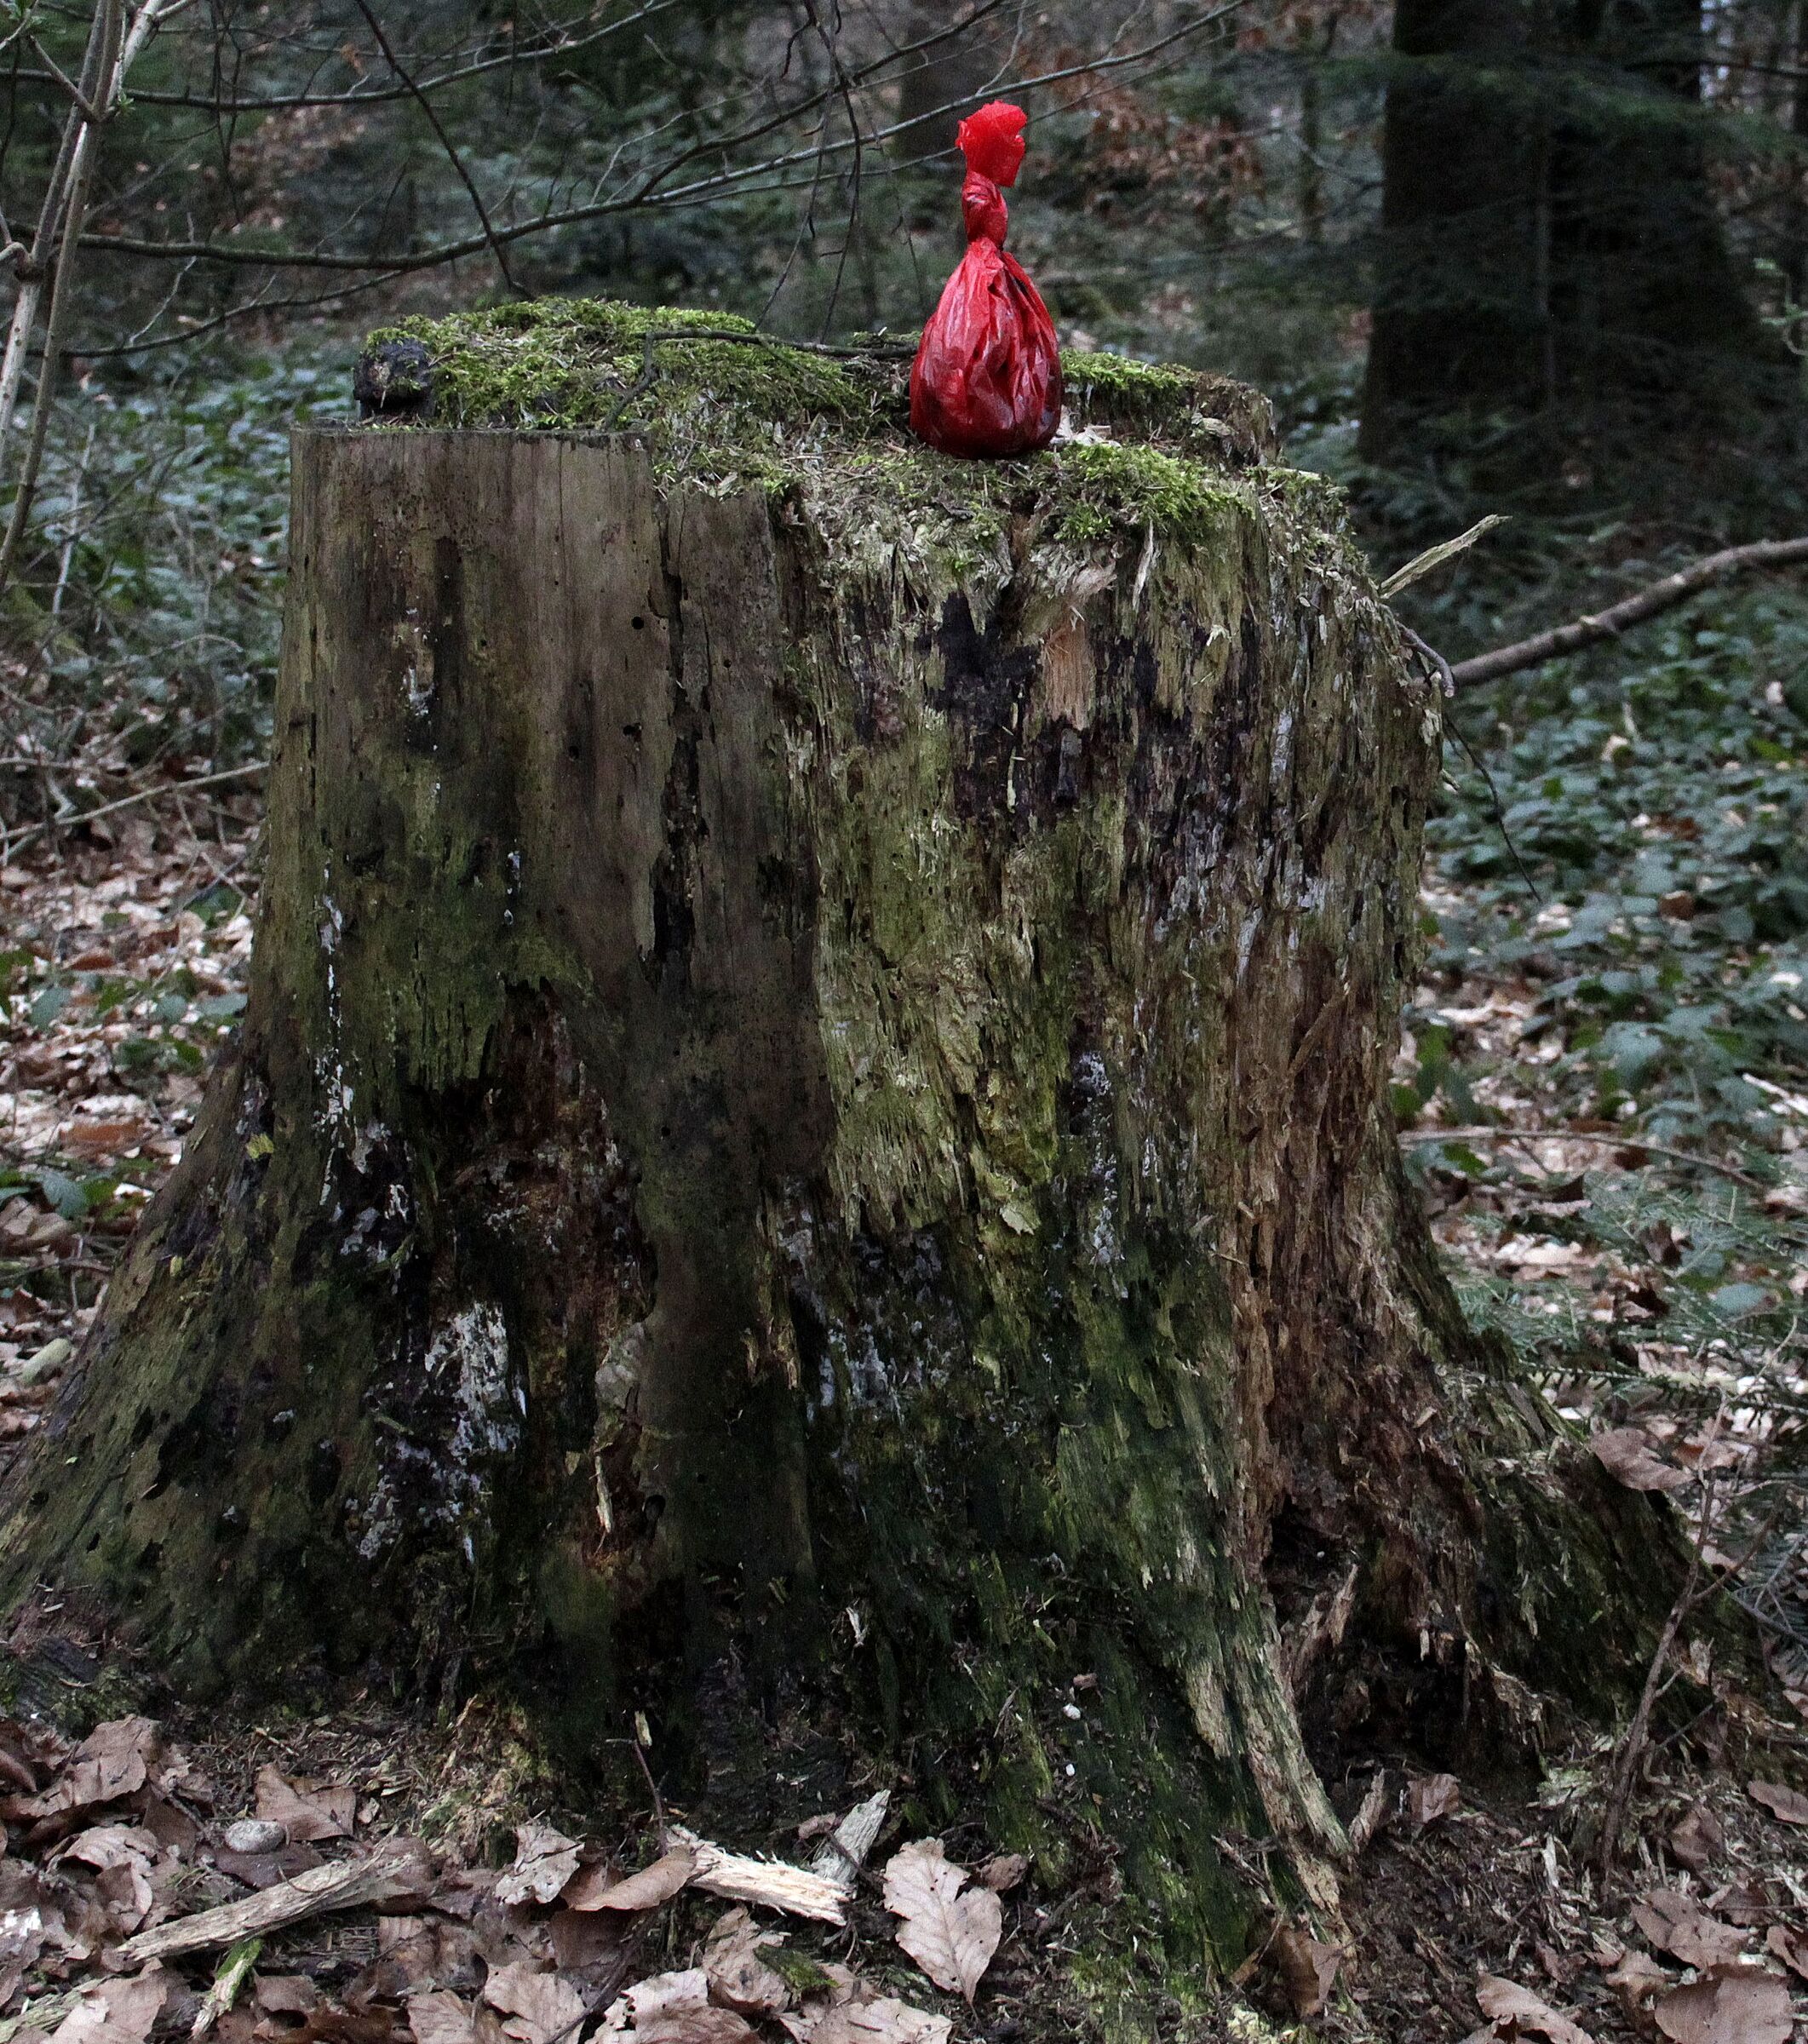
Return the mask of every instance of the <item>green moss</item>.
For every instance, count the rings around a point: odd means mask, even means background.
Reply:
[[[1221,526],[1225,514],[1247,507],[1247,497],[1226,487],[1223,478],[1197,460],[1169,454],[1151,445],[1104,441],[1074,445],[1059,453],[1059,491],[1065,506],[1057,514],[1057,535],[1070,543],[1097,538],[1115,524],[1152,527],[1158,535],[1202,542]]]
[[[1069,449],[1023,462],[970,462],[932,453],[909,434],[907,357],[893,345],[832,356],[759,335],[750,320],[726,313],[598,301],[547,299],[435,318],[414,317],[373,331],[369,346],[417,342],[430,359],[431,409],[408,420],[461,428],[632,432],[643,438],[662,479],[704,476],[773,493],[822,481],[825,465],[862,462],[862,484],[922,511],[953,502],[955,523],[1009,512],[1012,496],[1065,482]],[[1263,459],[1272,449],[1272,426],[1265,399],[1242,386],[1194,370],[1106,354],[1074,352],[1064,357],[1070,425],[1107,429],[1208,474]],[[1126,476],[1141,492],[1125,514],[1167,528],[1198,504],[1197,477],[1145,468]],[[1106,537],[1114,520],[1100,494],[1113,476],[1097,457],[1075,472],[1087,501],[1071,507],[1063,536],[1079,543]],[[975,554],[950,534],[956,566],[970,566]]]

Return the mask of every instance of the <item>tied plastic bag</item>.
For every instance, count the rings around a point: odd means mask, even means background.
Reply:
[[[910,422],[918,436],[939,451],[970,457],[1013,456],[1045,446],[1053,438],[1061,416],[1062,384],[1059,350],[1052,320],[1040,296],[1022,267],[1003,248],[1008,215],[1002,189],[1013,184],[1025,154],[1024,111],[1006,101],[986,104],[960,124],[956,139],[967,163],[961,203],[969,244],[924,330],[910,376]]]

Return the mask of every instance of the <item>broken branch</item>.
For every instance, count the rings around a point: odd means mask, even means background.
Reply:
[[[1777,568],[1808,562],[1808,537],[1759,543],[1723,549],[1667,577],[1604,611],[1453,665],[1451,675],[1457,689],[1465,688],[1539,665],[1621,633],[1684,601],[1690,595],[1731,576],[1753,569]]]

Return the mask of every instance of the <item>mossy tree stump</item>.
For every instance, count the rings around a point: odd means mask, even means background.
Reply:
[[[145,1225],[37,1453],[7,1497],[9,1580],[103,1609],[191,1694],[380,1679],[433,1696],[507,1675],[597,1750],[646,1712],[658,1765],[693,1804],[770,1818],[825,1754],[904,1773],[931,1819],[967,1812],[1053,1875],[1099,1847],[1178,1948],[1237,1956],[1260,1901],[1237,1869],[1260,1863],[1283,1901],[1330,1907],[1342,1833],[1300,1730],[1334,1664],[1377,1712],[1482,1713],[1532,1636],[1573,1640],[1639,1534],[1568,1505],[1539,1413],[1487,1379],[1400,1174],[1386,1084],[1414,950],[1421,821],[1438,766],[1439,715],[1320,481],[1275,465],[1260,401],[1210,379],[1070,358],[1077,442],[994,468],[933,456],[900,433],[896,372],[730,341],[647,339],[685,316],[538,306],[390,336],[371,426],[296,438],[291,571],[252,1001],[189,1154]]]

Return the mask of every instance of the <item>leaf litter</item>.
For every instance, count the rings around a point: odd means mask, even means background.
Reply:
[[[789,1949],[796,1926],[842,1922],[887,1806],[881,1794],[818,1829],[835,1840],[835,1880],[778,1858],[736,1853],[674,1825],[667,1847],[637,1871],[619,1868],[611,1852],[536,1816],[515,1820],[511,1862],[499,1872],[474,1862],[454,1839],[372,1828],[383,1806],[354,1782],[262,1764],[250,1786],[253,1811],[244,1815],[152,1719],[135,1715],[104,1722],[77,1743],[37,1723],[0,1720],[0,2039],[78,2044],[140,2044],[178,2030],[231,2044],[576,2044],[588,2036],[657,2044],[948,2044],[951,2019],[849,1968]],[[893,1856],[886,1882],[907,1906],[903,1928],[969,2002],[1001,1940],[999,1896],[947,1861],[939,1840],[920,1840]],[[634,1978],[646,1929],[682,1897],[750,1890],[709,1925],[690,1966]],[[343,1944],[359,1955],[318,1979],[295,1968],[296,1938]],[[994,1878],[1020,1884],[1027,1866],[1001,1857],[988,1863]],[[271,1880],[267,1868],[296,1852],[311,1863]]]

